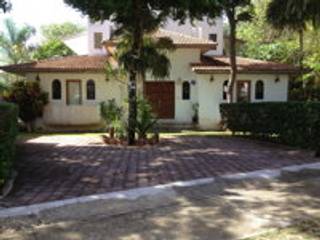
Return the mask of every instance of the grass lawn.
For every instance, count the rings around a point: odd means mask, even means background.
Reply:
[[[318,220],[306,220],[299,223],[291,227],[278,230],[274,230],[256,237],[250,238],[245,240],[319,240],[320,238],[320,219],[316,219]]]

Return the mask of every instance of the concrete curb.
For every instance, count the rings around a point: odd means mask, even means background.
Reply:
[[[173,196],[177,193],[173,188],[180,187],[189,187],[212,183],[217,179],[234,180],[257,179],[273,179],[277,178],[281,175],[281,171],[290,171],[297,172],[304,169],[320,169],[320,162],[309,164],[288,166],[280,169],[268,170],[263,170],[244,173],[232,174],[225,175],[218,177],[206,178],[188,181],[181,181],[167,184],[121,191],[102,194],[99,194],[82,197],[43,203],[26,206],[16,207],[0,210],[0,219],[21,216],[34,215],[38,214],[42,211],[80,203],[87,203],[100,200],[115,200],[119,199],[126,200],[134,200],[142,197],[158,195],[160,194],[164,196]]]

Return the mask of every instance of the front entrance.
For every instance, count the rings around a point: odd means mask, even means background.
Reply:
[[[147,98],[151,105],[153,109],[153,111],[159,119],[174,119],[175,115],[175,87],[174,82],[146,82],[144,85],[144,93],[146,98]]]

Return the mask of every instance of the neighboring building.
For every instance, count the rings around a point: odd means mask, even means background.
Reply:
[[[193,105],[198,104],[199,127],[203,129],[220,129],[220,118],[219,107],[220,103],[226,102],[226,86],[229,76],[230,66],[228,58],[222,55],[223,51],[223,21],[217,18],[216,25],[210,27],[203,22],[199,23],[195,27],[190,24],[179,26],[174,22],[170,21],[165,25],[165,29],[161,29],[155,33],[154,37],[168,37],[172,39],[176,47],[175,51],[169,54],[172,66],[170,77],[160,80],[147,76],[146,82],[138,84],[138,92],[148,98],[152,105],[155,112],[163,123],[191,126],[194,113]],[[109,40],[114,28],[108,21],[102,24],[90,23],[87,32],[87,42],[83,42],[84,47],[87,43],[88,55],[75,56],[1,67],[5,71],[25,76],[29,80],[39,80],[43,89],[49,93],[50,102],[47,106],[42,120],[44,126],[51,127],[71,126],[77,128],[85,125],[95,127],[99,125],[101,121],[99,114],[99,102],[115,99],[118,104],[123,104],[127,96],[127,83],[105,75],[105,65],[107,61],[116,66],[116,62],[112,55],[112,51],[108,51],[108,47],[102,46],[102,40]],[[298,72],[295,67],[288,65],[242,58],[238,58],[238,79],[234,91],[234,96],[237,101],[261,102],[266,101],[287,101],[288,91],[288,82],[291,74]],[[83,53],[85,48],[78,50]],[[109,45],[111,41],[106,41]]]

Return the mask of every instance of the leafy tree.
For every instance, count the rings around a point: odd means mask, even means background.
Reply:
[[[11,3],[9,1],[5,0],[0,0],[0,9],[4,12],[6,12],[10,10],[11,8]]]
[[[18,27],[11,19],[6,19],[4,22],[5,30],[0,32],[0,50],[3,57],[2,61],[7,63],[14,64],[25,62],[31,59],[31,47],[27,45],[27,41],[35,34],[35,30],[33,27],[29,26]]]
[[[39,82],[35,81],[30,81],[23,80],[14,82],[7,92],[4,98],[9,102],[16,103],[19,107],[19,116],[21,120],[25,122],[28,129],[28,131],[32,131],[34,126],[34,122],[37,118],[42,116],[45,105],[48,103],[48,94],[42,91],[40,87]]]
[[[36,49],[34,53],[33,58],[38,59],[38,60],[45,59],[53,57],[68,56],[76,54],[68,47],[68,46],[61,41],[57,39],[51,39],[53,40],[49,40],[43,43]]]
[[[223,12],[224,12],[228,20],[230,31],[229,43],[230,47],[230,53],[229,53],[231,69],[230,72],[230,78],[228,84],[228,89],[227,98],[228,102],[233,102],[233,91],[235,83],[237,76],[237,63],[236,59],[237,53],[236,45],[237,33],[237,26],[240,22],[247,21],[251,20],[252,17],[253,7],[251,0],[218,0],[217,7]],[[216,7],[213,9],[217,9]]]
[[[85,14],[89,15],[90,18],[96,21],[108,19],[114,22],[118,28],[116,32],[119,36],[120,35],[126,32],[132,36],[132,44],[125,55],[125,66],[129,76],[128,93],[129,104],[128,125],[128,142],[130,146],[135,143],[135,134],[137,115],[137,100],[136,98],[137,78],[144,75],[144,68],[139,67],[142,65],[143,43],[143,36],[154,31],[165,21],[167,17],[171,16],[182,21],[186,19],[187,15],[186,13],[189,9],[189,15],[198,17],[200,15],[198,9],[203,8],[205,0],[194,1],[188,0],[165,1],[151,0],[126,0],[122,1],[104,0],[98,0],[93,2],[89,0],[65,0],[66,3],[78,9]]]
[[[293,0],[272,0],[269,5],[267,11],[267,19],[275,28],[283,30],[287,28],[293,31],[297,31],[299,35],[299,63],[302,70],[303,67],[304,42],[304,32],[307,26],[307,23],[310,19],[306,10],[306,4],[307,0],[291,1]]]
[[[48,40],[61,40],[67,38],[72,37],[84,31],[85,29],[84,27],[70,22],[64,22],[66,23],[59,24],[55,24],[45,25],[41,27],[41,32],[44,37]]]

